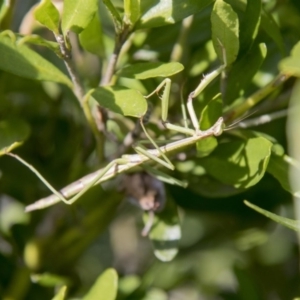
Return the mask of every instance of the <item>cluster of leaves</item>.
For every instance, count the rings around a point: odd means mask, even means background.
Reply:
[[[227,299],[256,299],[276,297],[290,298],[300,294],[294,283],[299,279],[297,267],[289,265],[298,257],[293,251],[293,236],[282,228],[274,230],[266,227],[267,221],[244,205],[243,199],[248,206],[279,223],[299,232],[299,222],[268,212],[279,204],[286,209],[292,208],[290,199],[299,197],[298,99],[300,83],[294,77],[300,77],[300,47],[299,41],[300,7],[296,0],[284,3],[274,0],[263,5],[261,0],[200,0],[174,1],[104,0],[65,0],[62,9],[59,1],[43,0],[27,11],[19,30],[11,30],[19,20],[17,12],[28,10],[29,2],[0,1],[1,32],[0,37],[0,117],[1,192],[0,205],[0,295],[8,299],[44,299],[53,297],[53,288],[59,289],[53,299],[66,299],[66,285],[70,295],[85,295],[82,299],[176,299],[176,293],[184,293],[184,299],[196,299],[200,296]],[[123,143],[136,128],[136,120],[149,112],[148,100],[154,103],[148,128],[152,135],[167,145],[169,138],[183,138],[160,127],[161,104],[159,98],[146,99],[142,95],[150,94],[165,77],[173,77],[168,121],[182,125],[187,121],[182,115],[182,102],[199,84],[202,74],[209,74],[223,65],[221,77],[212,82],[193,101],[201,129],[209,129],[222,114],[228,127],[240,117],[253,111],[256,115],[242,124],[259,124],[259,130],[236,128],[226,131],[220,138],[212,137],[199,141],[196,146],[174,156],[175,171],[171,175],[190,184],[186,187],[167,185],[167,203],[164,211],[157,213],[149,236],[153,246],[135,232],[141,221],[141,212],[123,203],[116,213],[124,194],[117,190],[118,179],[102,187],[96,186],[71,208],[62,203],[39,212],[24,213],[25,206],[47,195],[48,191],[30,171],[6,154],[20,146],[16,151],[39,169],[56,186],[61,187],[96,169],[95,165],[105,166],[115,155],[130,154],[131,148]],[[288,114],[288,132],[286,136],[282,119],[264,125],[264,120],[276,115],[278,110],[287,109],[289,97],[292,112]],[[151,246],[156,257],[164,261],[173,261],[166,264],[151,260]],[[259,276],[262,271],[276,270],[269,276]],[[114,265],[120,276],[119,284],[115,269],[104,270]],[[289,144],[290,157],[286,150],[286,138]],[[257,285],[260,280],[264,287]]]

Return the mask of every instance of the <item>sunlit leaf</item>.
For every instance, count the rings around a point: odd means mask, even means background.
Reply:
[[[117,272],[113,269],[108,269],[98,277],[96,281],[92,287],[89,291],[88,294],[83,297],[83,300],[112,300],[116,299],[117,294],[118,282],[118,277]]]
[[[64,286],[62,287],[61,287],[57,293],[52,299],[53,300],[64,300],[66,296],[67,288],[68,287]]]
[[[282,72],[295,76],[300,77],[300,42],[298,42],[293,48],[291,52],[291,56],[281,60],[279,64],[279,68]]]
[[[55,274],[47,273],[43,273],[41,274],[35,274],[31,275],[31,280],[35,283],[37,283],[42,286],[49,287],[55,287],[59,285],[66,284],[70,283],[70,280],[68,278],[60,276]]]
[[[81,46],[86,50],[101,57],[104,57],[105,53],[104,49],[104,45],[102,31],[101,24],[100,22],[98,13],[96,13],[91,21],[87,27],[79,34],[79,38]]]
[[[253,43],[257,35],[261,17],[261,8],[262,4],[261,0],[248,0],[243,21],[241,22],[240,29],[240,50],[241,52],[245,51],[243,50],[248,51]]]
[[[125,15],[124,13],[125,23],[133,25],[136,23],[140,16],[140,0],[124,0],[124,9]]]
[[[212,31],[212,38],[215,50],[220,60],[228,65],[232,64],[235,60],[238,54],[239,48],[239,22],[237,14],[233,10],[230,5],[222,0],[217,0],[214,5],[214,7],[211,15]]]
[[[95,14],[98,10],[98,0],[64,0],[64,8],[62,18],[62,30],[65,36],[69,30],[70,30],[78,34],[88,26]]]
[[[178,252],[178,245],[181,238],[181,229],[178,216],[177,207],[173,202],[169,200],[166,205],[162,212],[155,214],[154,220],[149,236],[153,244],[154,249],[154,253],[157,258],[162,261],[171,261],[175,257]],[[146,225],[149,219],[149,214],[145,212],[144,217],[144,222]]]
[[[162,26],[166,25],[173,24],[187,17],[200,11],[207,6],[213,2],[213,0],[189,0],[183,1],[179,0],[167,1],[143,0],[141,3],[141,16],[140,20],[137,25],[137,28],[148,28]]]
[[[30,219],[30,215],[26,214],[25,210],[24,209],[25,205],[21,203],[14,199],[7,196],[1,196],[0,201],[0,208],[1,206],[0,215],[0,220],[1,218],[0,227],[0,232],[8,236],[11,235],[11,230],[13,226],[22,224],[24,225],[29,223]]]
[[[117,72],[117,74],[121,77],[133,78],[137,79],[142,80],[150,78],[163,77],[167,77],[171,76],[180,72],[184,69],[183,65],[177,62],[164,63],[158,62],[151,62],[147,63],[140,63],[134,64],[124,68]]]
[[[253,77],[257,72],[261,66],[265,58],[267,53],[267,49],[265,44],[259,44],[252,47],[250,52],[243,56],[234,63],[228,75],[225,95],[224,102],[228,104],[232,103],[237,98],[240,96],[244,89],[250,85]],[[240,75],[243,74],[243,76]]]
[[[72,88],[72,84],[68,77],[60,71],[60,70],[47,60],[45,59],[36,52],[32,50],[23,44],[19,45],[12,39],[8,36],[0,35],[0,69],[14,74],[22,77],[39,80],[45,80],[57,82],[62,83]]]
[[[123,23],[122,19],[118,11],[115,7],[111,1],[112,0],[103,0],[103,2],[109,12],[110,13],[114,23],[115,27],[116,33],[120,33],[122,31],[122,27]]]
[[[6,153],[11,151],[17,147],[23,144],[23,143],[28,137],[30,133],[30,128],[28,124],[20,119],[7,119],[9,120],[4,120],[0,122],[0,156],[5,154]]]
[[[285,156],[280,156],[272,154],[268,166],[267,171],[278,180],[283,188],[288,191],[292,193],[292,191],[289,180],[289,168],[293,166],[288,164],[287,159],[286,161]]]
[[[214,50],[212,41],[210,39],[206,44],[197,51],[191,58],[191,67],[189,71],[190,76],[193,77],[202,75],[212,63],[216,60],[217,56]]]
[[[27,36],[16,34],[17,38],[17,42],[19,46],[23,44],[30,44],[37,45],[41,46],[46,47],[57,54],[60,54],[60,50],[59,46],[57,42],[50,41],[45,39],[38,35],[32,34],[34,35],[25,35]]]
[[[300,221],[294,220],[277,215],[261,208],[245,200],[244,203],[249,207],[263,215],[280,224],[286,227],[295,231],[300,232]]]
[[[10,2],[12,1],[8,0],[1,0],[0,3],[0,24],[2,20],[6,15],[6,14],[8,11],[11,3]]]
[[[52,0],[42,0],[35,9],[34,12],[35,19],[50,30],[56,33],[57,35],[59,32],[59,28],[60,16],[58,11],[51,1]]]
[[[116,86],[110,87],[99,87],[94,90],[91,95],[101,106],[110,110],[116,113],[121,114],[125,116],[131,116],[139,118],[145,114],[147,110],[147,103],[145,99],[142,94],[135,90],[129,89],[124,87]]]
[[[285,47],[285,45],[282,34],[281,34],[279,26],[277,24],[270,13],[265,11],[266,10],[262,9],[261,21],[261,25],[262,27],[269,36],[273,39],[280,51],[283,56],[286,52]]]
[[[256,184],[263,177],[267,167],[271,153],[272,143],[266,139],[261,137],[256,138],[252,138],[246,141],[236,141],[221,144],[210,156],[203,159],[201,163],[209,174],[226,184],[231,184],[237,188],[248,188]]]

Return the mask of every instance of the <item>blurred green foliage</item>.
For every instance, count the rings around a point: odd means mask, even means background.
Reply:
[[[33,299],[104,299],[135,300],[222,299],[227,300],[292,299],[300,296],[298,239],[295,233],[250,209],[243,203],[245,199],[268,211],[293,219],[299,214],[292,200],[299,195],[299,165],[286,154],[300,161],[298,115],[289,115],[289,132],[285,130],[286,116],[267,123],[262,122],[261,115],[274,116],[274,112],[287,109],[292,94],[292,111],[296,112],[300,92],[298,80],[290,76],[299,76],[300,2],[296,0],[279,1],[241,0],[194,0],[178,1],[129,0],[101,1],[65,0],[65,10],[60,1],[43,0],[36,9],[37,1],[23,0],[4,1],[0,2],[0,138],[0,197],[0,298],[6,300]],[[181,93],[184,100],[196,88],[204,74],[208,74],[226,62],[226,71],[193,101],[201,125],[210,128],[221,112],[228,126],[245,114],[261,122],[253,129],[236,128],[172,157],[176,170],[167,174],[190,183],[187,188],[165,184],[166,210],[156,214],[149,237],[141,237],[143,210],[127,202],[121,176],[93,188],[72,206],[60,203],[43,210],[25,213],[25,206],[49,195],[49,191],[32,172],[11,157],[2,154],[22,145],[14,151],[35,167],[58,189],[104,166],[118,155],[132,153],[132,147],[122,149],[123,141],[134,128],[138,117],[146,110],[143,96],[151,93],[167,75],[173,82],[170,96],[168,121],[184,125],[181,106]],[[62,26],[66,47],[72,47],[72,61],[85,94],[94,92],[97,103],[90,101],[93,121],[98,102],[108,110],[104,116],[107,134],[101,135],[89,120],[64,64],[63,56],[53,35],[59,32],[58,15],[62,15]],[[163,128],[160,122],[161,110],[160,99],[154,96],[148,101],[154,105],[147,127],[153,136],[165,144],[178,135]],[[119,101],[120,111],[105,98],[106,92]],[[113,52],[118,58],[110,75],[108,69]],[[118,86],[133,92],[125,99]],[[103,158],[99,157],[99,139],[104,151]],[[133,93],[140,95],[129,103]],[[100,82],[114,87],[99,87]],[[293,178],[289,183],[289,167]],[[140,134],[136,140],[145,138]]]

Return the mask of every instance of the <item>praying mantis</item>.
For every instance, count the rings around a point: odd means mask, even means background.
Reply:
[[[209,83],[213,81],[226,68],[226,63],[204,77],[194,91],[189,94],[186,106],[194,129],[187,128],[172,124],[167,121],[168,113],[169,98],[171,87],[171,80],[168,78],[164,79],[158,87],[151,93],[145,97],[146,99],[163,89],[161,98],[162,106],[161,118],[163,123],[166,128],[189,136],[159,147],[147,132],[143,123],[143,117],[140,118],[140,124],[145,134],[155,148],[153,149],[145,149],[140,146],[133,147],[137,154],[123,155],[119,158],[115,159],[110,162],[103,168],[93,173],[87,175],[59,191],[56,190],[34,167],[17,155],[13,153],[5,153],[16,159],[32,171],[49,189],[54,194],[43,198],[27,206],[25,210],[27,212],[45,208],[61,201],[68,205],[72,204],[76,201],[92,187],[95,185],[108,180],[119,174],[151,161],[158,163],[171,170],[174,170],[174,166],[166,155],[182,150],[186,147],[194,144],[201,140],[211,136],[217,136],[221,135],[224,129],[224,121],[221,116],[209,129],[202,131],[199,126],[199,122],[193,106],[193,99],[201,93]]]

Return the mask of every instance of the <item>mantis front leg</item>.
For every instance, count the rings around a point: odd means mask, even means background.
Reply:
[[[153,94],[157,93],[157,95],[162,88],[163,92],[161,96],[159,96],[162,102],[161,118],[165,127],[168,129],[179,132],[184,134],[193,136],[197,135],[201,135],[202,131],[200,130],[198,118],[197,117],[193,105],[193,99],[199,95],[205,88],[211,82],[226,68],[224,64],[217,69],[205,76],[196,89],[188,95],[187,107],[194,130],[184,127],[172,124],[167,121],[168,114],[169,100],[171,88],[171,80],[168,78],[164,79],[154,91],[145,97],[146,99],[150,98]],[[174,171],[174,166],[164,153],[161,150],[155,142],[147,132],[145,127],[143,123],[143,116],[140,120],[140,124],[145,134],[149,140],[158,151],[163,159],[153,155],[144,149],[140,147],[136,147],[135,149],[138,153],[146,156],[164,166]],[[222,131],[220,129],[220,134]]]
[[[191,129],[169,123],[167,119],[168,117],[169,100],[171,88],[171,80],[168,78],[164,79],[154,91],[145,97],[147,99],[153,95],[154,93],[158,94],[161,89],[164,88],[163,92],[161,96],[159,96],[162,102],[161,106],[162,106],[161,118],[165,127],[171,130],[188,135],[198,135],[201,131],[199,125],[199,121],[194,109],[193,104],[193,99],[197,97],[210,83],[224,71],[226,67],[226,63],[225,64],[205,76],[204,77],[194,91],[189,94],[187,102],[187,108],[190,118],[192,124],[195,129]],[[225,53],[224,54],[224,61],[226,62]]]
[[[145,97],[146,99],[150,98],[153,94],[157,93],[158,94],[161,89],[164,88],[162,95],[158,97],[161,99],[161,105],[162,109],[161,114],[161,118],[164,125],[167,129],[175,131],[181,133],[193,136],[195,133],[195,131],[191,129],[184,127],[172,124],[167,120],[168,116],[169,102],[171,87],[171,81],[169,78],[165,78],[154,91]]]

